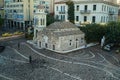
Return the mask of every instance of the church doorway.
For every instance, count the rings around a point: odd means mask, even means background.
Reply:
[[[76,48],[78,48],[78,39],[76,39]]]
[[[41,42],[39,42],[39,47],[41,47]]]
[[[55,50],[55,45],[53,45],[53,50]]]
[[[46,42],[45,44],[45,48],[48,48],[48,44]]]

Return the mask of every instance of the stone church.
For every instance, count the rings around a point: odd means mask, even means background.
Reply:
[[[34,39],[32,40],[36,41],[38,47],[40,48],[44,48],[58,52],[63,53],[67,51],[79,48],[84,45],[85,45],[85,39],[84,41],[85,34],[76,26],[70,22],[55,22],[46,27],[46,14],[43,12],[45,11],[40,9],[42,8],[39,8],[35,15],[35,19],[36,17],[38,21],[37,22],[35,25],[34,34]]]

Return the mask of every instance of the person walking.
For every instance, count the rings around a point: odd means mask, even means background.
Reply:
[[[20,49],[20,43],[18,43],[18,49]]]
[[[30,54],[29,59],[29,63],[32,63],[32,56]]]

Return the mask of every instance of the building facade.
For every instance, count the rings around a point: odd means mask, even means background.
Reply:
[[[4,0],[0,0],[0,18],[4,18]]]
[[[74,3],[75,7],[75,24],[77,25],[81,25],[79,24],[87,22],[90,23],[106,23],[110,21],[117,21],[118,19],[118,5],[104,1],[105,2],[101,1],[93,1],[89,2],[83,1],[84,2],[79,1],[81,2],[76,2]]]
[[[14,27],[15,27],[23,29],[25,29],[25,25],[26,27],[28,25],[31,20],[32,22],[32,18],[33,19],[31,15],[32,15],[31,12],[31,8],[30,10],[31,6],[30,3],[31,5],[31,1],[27,0],[10,0],[12,1],[5,2],[4,8],[5,10],[5,18],[7,21],[7,23],[6,23],[8,27],[11,27],[9,28]]]
[[[34,6],[34,11],[38,5],[40,5],[44,6],[46,12],[49,13],[54,13],[54,0],[33,0]]]
[[[44,9],[49,13],[53,12],[53,6],[54,0],[5,0],[4,3],[5,3],[4,7],[5,11],[5,14],[6,26],[12,28],[12,27],[16,27],[24,30],[27,28],[25,27],[31,26],[33,25],[34,15],[35,11],[37,6],[40,5],[44,6]]]
[[[116,4],[119,0],[70,0],[73,1],[105,1]],[[55,0],[55,2],[65,1],[69,1],[67,0]]]
[[[87,2],[89,1],[85,0],[87,1],[76,1],[78,0],[74,1],[74,13],[75,21],[74,21],[77,26],[78,24],[78,26],[85,23],[106,23],[112,21],[117,21],[118,19],[118,5],[113,3],[111,3],[107,1],[98,1],[96,0]],[[61,2],[56,2],[55,5],[55,10],[54,8],[55,16],[55,17],[59,19],[59,20],[66,21],[68,18],[68,7],[64,1],[59,1]]]
[[[55,14],[55,18],[58,20],[63,21],[67,21],[68,19],[68,7],[64,1],[60,1],[62,2],[57,2],[56,1],[54,10]]]
[[[48,26],[42,30],[38,32],[36,40],[37,40],[37,44],[39,48],[44,48],[54,51],[62,53],[64,53],[68,51],[71,51],[76,49],[76,50],[80,48],[80,47],[85,45],[85,39],[84,41],[85,34],[78,28],[73,24],[69,22],[56,22]]]

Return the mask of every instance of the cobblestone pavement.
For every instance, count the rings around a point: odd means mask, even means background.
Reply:
[[[120,56],[119,54],[115,54],[114,51],[110,52],[102,51],[99,46],[99,45],[92,47],[76,51],[65,54],[61,54],[57,53],[44,49],[38,49],[35,47],[25,42],[27,41],[23,39],[19,39],[21,40],[16,40],[5,42],[6,48],[4,52],[0,53],[0,80],[119,80],[120,78],[119,58]],[[32,63],[29,63],[29,57],[32,56]],[[20,48],[18,48],[18,43],[20,43]]]

